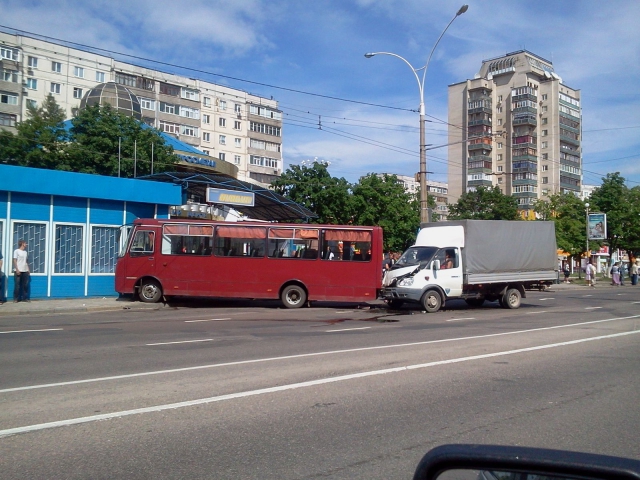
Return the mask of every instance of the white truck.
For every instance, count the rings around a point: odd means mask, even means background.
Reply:
[[[527,289],[535,288],[542,289],[556,281],[558,277],[558,269],[555,227],[553,222],[541,221],[462,220],[423,224],[416,241],[384,275],[381,294],[391,308],[397,308],[407,302],[420,303],[426,312],[437,312],[448,300],[463,299],[471,306],[480,306],[486,301],[498,301],[502,307],[514,309],[519,307]]]

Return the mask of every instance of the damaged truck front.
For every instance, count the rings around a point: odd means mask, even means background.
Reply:
[[[503,308],[518,308],[528,289],[537,288],[542,289],[557,280],[557,255],[554,222],[541,221],[461,220],[424,224],[417,237],[415,245],[409,248],[384,276],[382,295],[392,309],[409,302],[418,303],[428,312],[437,312],[448,300],[463,299],[471,306],[480,306],[486,301],[498,301]]]

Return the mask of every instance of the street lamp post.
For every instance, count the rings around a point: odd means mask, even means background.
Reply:
[[[441,39],[449,27],[457,17],[464,13],[468,10],[468,5],[464,4],[458,11],[442,32],[433,47],[425,65],[420,68],[415,69],[411,63],[401,56],[394,53],[386,52],[380,52],[366,53],[365,57],[370,58],[376,55],[389,55],[398,58],[407,64],[411,69],[415,77],[418,84],[420,96],[419,114],[420,128],[420,167],[419,171],[420,185],[420,223],[427,223],[430,221],[428,209],[428,194],[426,177],[427,173],[426,148],[425,139],[425,115],[424,88],[426,75],[432,55]],[[422,70],[422,80],[417,73]]]
[[[586,204],[585,202],[586,212],[586,245],[587,259],[587,263],[588,265],[590,259],[589,240],[589,208],[590,204],[587,202]]]

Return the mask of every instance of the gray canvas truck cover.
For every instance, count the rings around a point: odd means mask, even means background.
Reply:
[[[422,224],[422,228],[435,228],[445,226],[462,225],[464,230],[463,265],[464,269],[465,283],[476,283],[506,281],[523,281],[554,280],[558,277],[556,271],[558,267],[555,231],[555,223],[546,221],[459,220]]]

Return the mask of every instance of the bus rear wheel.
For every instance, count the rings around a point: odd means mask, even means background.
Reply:
[[[283,304],[286,308],[300,308],[306,303],[307,299],[307,295],[305,291],[301,286],[297,285],[289,285],[283,289],[281,296],[281,300]]]
[[[149,303],[157,303],[161,299],[162,295],[162,289],[160,285],[156,280],[150,279],[146,279],[141,282],[138,293],[139,298],[142,302]]]

